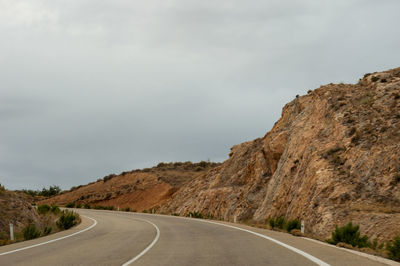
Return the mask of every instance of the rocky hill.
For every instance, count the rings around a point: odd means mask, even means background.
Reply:
[[[152,209],[158,210],[176,191],[190,181],[202,175],[211,169],[219,165],[218,163],[214,163],[202,161],[198,163],[185,162],[167,163],[159,163],[156,167],[139,170],[135,170],[128,172],[124,172],[118,175],[112,174],[96,181],[83,186],[74,187],[69,191],[64,192],[56,196],[40,202],[43,203],[65,205],[69,203],[82,204],[80,205],[89,204],[92,208],[96,205],[101,206],[110,206],[124,208],[128,207],[132,210],[140,211]]]
[[[361,231],[373,238],[388,240],[400,231],[400,68],[379,73],[367,74],[356,84],[328,84],[295,99],[284,107],[281,118],[264,137],[234,146],[229,155],[229,159],[221,165],[181,187],[161,208],[159,212],[185,214],[191,211],[198,211],[204,214],[232,221],[235,214],[241,220],[253,220],[263,222],[269,217],[283,216],[287,218],[298,218],[304,220],[306,225],[306,232],[320,238],[327,238],[336,224],[342,225],[350,221],[361,225]]]
[[[186,215],[190,212],[200,212],[205,216],[232,221],[234,216],[243,221],[248,220],[264,223],[268,218],[282,216],[288,219],[298,218],[305,221],[306,233],[322,239],[328,238],[336,225],[340,226],[350,221],[360,225],[361,233],[385,242],[400,232],[400,68],[378,73],[367,74],[356,84],[329,84],[310,91],[305,96],[298,96],[284,107],[281,118],[264,137],[237,145],[232,148],[228,160],[220,164],[202,162],[198,164],[184,163],[161,164],[156,167],[109,176],[90,184],[76,188],[45,201],[49,203],[65,204],[71,202],[129,207],[138,211],[154,208],[159,213]]]

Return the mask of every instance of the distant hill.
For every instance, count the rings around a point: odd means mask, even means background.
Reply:
[[[128,207],[132,210],[140,211],[154,209],[157,211],[176,191],[190,181],[204,174],[209,170],[220,164],[216,163],[202,161],[198,163],[185,162],[165,163],[160,163],[156,167],[124,172],[118,175],[112,174],[89,184],[71,188],[70,191],[63,192],[59,195],[40,202],[45,203],[65,205],[69,203],[82,204],[80,205],[88,204],[92,207],[96,206],[110,206],[124,208]]]

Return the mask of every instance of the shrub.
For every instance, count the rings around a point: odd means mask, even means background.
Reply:
[[[65,210],[62,213],[61,217],[59,219],[56,223],[59,228],[62,229],[68,229],[72,227],[77,224],[79,219],[79,215],[76,213],[71,211]]]
[[[284,229],[286,222],[284,217],[277,217],[275,220],[275,226],[281,229]]]
[[[301,228],[301,224],[299,220],[297,219],[292,219],[294,220],[290,220],[287,222],[286,229],[289,233],[290,232],[294,229],[300,230]]]
[[[203,218],[203,215],[199,212],[195,211],[193,212],[189,212],[187,215],[187,217],[191,217],[190,216],[193,218]]]
[[[125,207],[124,210],[126,212],[130,212],[130,207]]]
[[[40,232],[36,227],[35,225],[29,225],[23,229],[22,233],[25,240],[35,239],[35,238],[39,237],[41,233]]]
[[[37,209],[38,213],[42,215],[45,214],[51,210],[51,207],[48,205],[44,204],[42,205],[38,205]]]
[[[83,207],[86,209],[91,209],[91,206],[87,203],[85,203]]]
[[[111,174],[106,176],[103,178],[104,183],[105,182],[106,182],[110,180],[115,177],[117,176],[115,174]]]
[[[107,200],[111,198],[112,194],[113,193],[107,193],[105,198],[103,199],[106,200]]]
[[[148,213],[148,211],[147,210],[143,210],[142,213]]]
[[[0,182],[0,191],[5,191],[5,187],[3,185],[2,186]]]
[[[77,203],[76,206],[76,208],[81,208],[82,207],[81,203]]]
[[[71,202],[65,205],[67,206],[65,207],[70,208],[74,208],[75,207],[75,203]]]
[[[388,253],[390,258],[397,261],[400,261],[400,238],[399,236],[395,236],[391,243],[387,243],[386,245],[386,249]]]
[[[368,240],[368,236],[365,235],[361,237],[360,234],[359,229],[359,225],[353,225],[352,222],[347,223],[349,224],[339,228],[338,225],[333,233],[332,231],[332,238],[326,241],[331,244],[335,244],[335,245],[340,242],[346,243],[352,245],[353,247],[357,247],[358,246],[360,248],[369,246]]]
[[[51,212],[55,214],[57,214],[61,212],[60,208],[56,205],[51,205]]]
[[[274,229],[275,225],[275,219],[273,218],[269,218],[268,221],[271,228],[272,229]]]
[[[52,229],[52,227],[48,227],[46,226],[43,231],[43,235],[47,235],[51,233]]]

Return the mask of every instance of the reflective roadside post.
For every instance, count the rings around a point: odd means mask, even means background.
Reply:
[[[302,220],[301,223],[301,233],[304,234],[305,226],[304,220]]]
[[[237,217],[238,216],[234,215],[234,223],[238,222],[237,221]]]
[[[10,225],[10,240],[13,241],[14,241],[14,235],[13,224],[12,223],[8,224]]]

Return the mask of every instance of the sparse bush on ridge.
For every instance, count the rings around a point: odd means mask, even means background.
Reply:
[[[24,239],[27,240],[34,239],[40,236],[41,234],[39,230],[37,229],[35,225],[29,225],[23,229],[22,232]]]
[[[85,203],[83,207],[86,209],[91,209],[91,206],[87,203]]]
[[[361,237],[360,234],[359,229],[359,225],[353,225],[352,222],[347,223],[349,224],[339,228],[337,225],[334,232],[332,232],[332,238],[325,241],[329,243],[335,245],[341,242],[349,244],[353,246],[353,247],[357,247],[361,248],[364,247],[368,247],[371,245],[368,241],[368,236],[365,235]]]
[[[34,196],[40,196],[49,197],[57,195],[61,193],[61,189],[59,186],[53,185],[55,186],[50,186],[48,189],[44,188],[41,190],[30,190],[24,189],[20,191],[23,192],[29,195]]]

